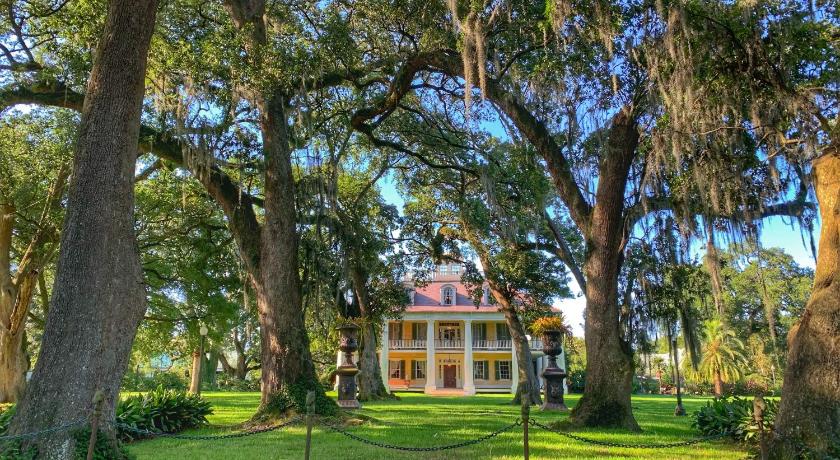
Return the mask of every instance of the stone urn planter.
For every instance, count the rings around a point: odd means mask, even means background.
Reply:
[[[562,353],[562,332],[558,330],[547,330],[542,333],[543,352],[548,358],[548,366],[542,371],[542,376],[544,380],[544,402],[540,410],[568,411],[564,401],[564,392],[563,381],[567,375],[564,369],[558,367],[557,362],[557,356]]]
[[[359,371],[352,359],[353,353],[359,348],[359,335],[360,327],[351,323],[346,323],[336,328],[339,332],[340,336],[339,348],[342,354],[342,361],[336,372],[338,380],[338,405],[343,408],[360,408],[361,406],[357,398],[357,386],[355,378]]]

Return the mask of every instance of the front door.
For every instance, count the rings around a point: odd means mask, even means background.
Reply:
[[[443,365],[443,372],[444,388],[456,388],[456,365]]]

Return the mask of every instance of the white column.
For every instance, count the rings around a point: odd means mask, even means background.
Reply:
[[[511,378],[512,382],[511,387],[511,393],[515,394],[517,392],[519,380],[519,369],[517,357],[514,342],[515,341],[511,340],[512,344],[511,361]]]
[[[471,320],[464,320],[464,330],[464,362],[463,387],[465,395],[474,395],[476,391],[474,383],[474,367],[473,356],[472,325]]]
[[[389,323],[386,319],[381,336],[380,359],[380,366],[381,376],[385,389],[390,392],[389,382],[388,384],[389,376]]]
[[[427,320],[426,357],[426,375],[425,392],[428,393],[436,389],[436,375],[435,346],[435,341],[434,320]]]

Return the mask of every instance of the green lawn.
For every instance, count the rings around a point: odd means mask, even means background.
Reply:
[[[508,404],[511,395],[483,395],[467,398],[431,397],[419,394],[403,393],[400,400],[366,404],[360,412],[373,419],[363,425],[347,428],[357,435],[382,442],[412,446],[430,446],[453,443],[477,437],[513,421],[518,417],[519,408]],[[194,441],[159,439],[138,442],[130,445],[130,449],[140,459],[172,459],[177,460],[200,459],[302,459],[304,450],[305,429],[302,425],[279,431],[230,440]],[[522,459],[522,438],[521,427],[475,446],[440,452],[401,452],[365,445],[328,430],[315,427],[312,438],[312,459],[508,459]],[[580,458],[669,458],[728,459],[743,458],[747,453],[742,447],[728,440],[706,442],[688,447],[650,450],[597,447],[564,438],[533,427],[530,439],[531,459]],[[690,417],[676,417],[672,416],[675,398],[666,396],[633,396],[634,414],[645,432],[639,434],[615,430],[576,432],[592,438],[625,443],[654,443],[681,441],[698,435],[690,426]],[[215,425],[234,425],[251,417],[259,401],[258,393],[204,393],[215,408],[209,422]],[[566,418],[568,414],[544,413],[534,410],[531,415],[544,423]],[[704,404],[704,398],[685,398],[685,407],[690,414]],[[225,433],[223,428],[209,428],[189,434]],[[570,395],[566,400],[571,406],[578,400],[579,395]]]

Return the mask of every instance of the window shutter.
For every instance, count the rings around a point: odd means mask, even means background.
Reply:
[[[400,374],[401,378],[405,379],[406,375],[405,370],[405,362],[406,361],[402,360],[400,362]]]
[[[410,363],[411,372],[409,373],[411,374],[410,377],[411,379],[415,379],[417,378],[416,373],[416,365],[414,360],[411,360]]]

